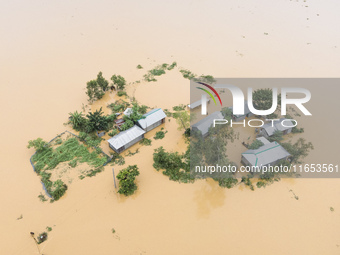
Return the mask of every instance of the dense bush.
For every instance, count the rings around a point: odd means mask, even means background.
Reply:
[[[137,189],[137,186],[134,181],[135,181],[136,176],[137,176],[141,173],[139,173],[137,165],[131,165],[126,168],[121,170],[117,176],[117,178],[119,181],[119,188],[118,193],[122,194],[126,196],[132,195]]]

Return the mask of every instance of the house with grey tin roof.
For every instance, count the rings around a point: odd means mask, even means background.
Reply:
[[[290,156],[290,155],[279,143],[275,142],[269,142],[266,138],[262,137],[256,139],[262,141],[264,145],[263,145],[257,149],[253,150],[248,150],[242,154],[241,158],[241,162],[246,166],[257,166],[260,168],[263,166],[267,166],[271,165],[272,166],[276,165],[279,161],[283,160],[287,160]]]
[[[160,108],[156,108],[143,115],[143,118],[137,121],[137,125],[147,132],[155,128],[165,122],[166,115],[162,109]]]
[[[267,138],[271,136],[277,131],[279,131],[283,132],[284,135],[292,132],[292,126],[294,126],[294,124],[291,120],[283,118],[280,118],[282,119],[273,122],[271,121],[263,125],[260,129],[260,135],[262,135]],[[284,121],[284,124],[290,127],[286,127],[282,125],[282,121]]]
[[[107,140],[111,149],[113,149],[115,152],[120,153],[130,147],[144,138],[145,131],[136,125],[135,125],[129,129],[126,130],[121,132],[117,135]]]
[[[203,119],[192,125],[192,130],[195,131],[199,131],[203,137],[206,137],[208,134],[209,128],[213,125],[214,119],[224,119],[222,113],[219,111],[217,111],[209,115]]]

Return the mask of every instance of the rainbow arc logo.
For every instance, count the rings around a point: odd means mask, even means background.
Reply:
[[[221,105],[222,107],[222,102],[220,97],[216,90],[210,85],[207,84],[202,82],[197,82],[197,83],[207,87],[208,88],[212,91],[214,92],[214,93],[217,97],[218,98]],[[215,104],[216,106],[217,104],[217,103],[214,96],[213,95],[209,90],[199,87],[196,87],[196,88],[204,91],[211,97]]]

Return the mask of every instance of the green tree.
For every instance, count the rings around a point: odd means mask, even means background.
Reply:
[[[104,96],[105,92],[108,88],[108,81],[102,76],[102,72],[99,72],[97,76],[96,80],[92,80],[88,82],[87,83],[87,89],[86,94],[88,95],[90,103],[91,102],[100,99]]]
[[[177,111],[173,113],[173,117],[175,118],[178,125],[179,125],[178,129],[181,130],[185,130],[190,127],[190,116],[187,111]]]
[[[115,84],[119,90],[124,90],[126,83],[125,78],[119,75],[113,75],[111,78],[111,79],[114,85]]]
[[[307,141],[303,138],[299,138],[294,144],[288,143],[282,143],[281,145],[292,155],[291,159],[293,163],[299,164],[303,163],[301,161],[301,159],[306,157],[308,155],[309,151],[314,149],[314,147],[312,143],[310,142],[305,142]]]
[[[253,150],[254,150],[259,148],[264,145],[263,142],[257,139],[255,139],[252,144],[247,148]]]
[[[222,108],[221,112],[224,118],[230,123],[231,118],[232,120],[232,115],[233,115],[232,111],[229,107],[225,107],[223,108]]]
[[[99,111],[97,109],[94,113],[92,112],[88,112],[90,113],[86,116],[88,119],[88,123],[86,127],[86,132],[90,133],[90,132],[103,130],[107,130],[109,128],[109,124],[112,120],[113,122],[114,117],[111,115],[108,117],[103,115],[103,112],[101,107]]]
[[[41,152],[45,150],[48,146],[47,147],[48,143],[41,138],[38,138],[34,140],[30,140],[28,143],[27,149],[28,148],[29,148],[33,147],[37,152]]]
[[[253,104],[256,110],[266,110],[270,109],[273,103],[273,95],[272,89],[268,88],[264,89],[258,89],[254,91],[252,96],[253,98]],[[281,95],[278,95],[278,106],[280,106],[281,99]]]
[[[276,130],[273,134],[273,135],[268,138],[270,142],[275,142],[273,141],[278,142],[279,142],[283,140],[283,132],[278,130]]]
[[[109,83],[104,77],[103,78],[102,72],[99,72],[97,76],[97,77],[96,81],[100,89],[104,92],[108,89]]]
[[[137,186],[134,181],[135,181],[136,176],[137,176],[141,173],[139,173],[137,165],[130,165],[126,168],[121,170],[117,176],[117,178],[119,181],[119,188],[118,193],[123,194],[126,196],[132,195],[137,189]]]
[[[76,110],[74,113],[69,113],[70,117],[69,118],[69,122],[75,130],[79,131],[83,130],[85,126],[87,121],[82,112],[78,113]]]

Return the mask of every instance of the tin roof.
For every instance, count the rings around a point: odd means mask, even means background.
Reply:
[[[242,154],[248,161],[252,166],[264,166],[285,158],[290,155],[281,145],[276,142],[271,142],[273,143],[269,143],[265,144],[259,148],[254,150],[248,150]]]
[[[217,112],[214,112],[198,122],[192,125],[192,128],[196,128],[201,131],[202,135],[205,136],[208,132],[210,127],[213,125],[214,119],[224,119],[222,113],[219,111],[215,111]]]
[[[143,115],[144,118],[138,120],[138,124],[144,129],[150,126],[166,117],[166,115],[161,108],[156,108]]]
[[[146,133],[145,132],[145,131],[139,127],[135,125],[134,126],[127,130],[121,132],[117,135],[107,140],[110,145],[117,149],[118,149],[127,144],[138,137]]]

